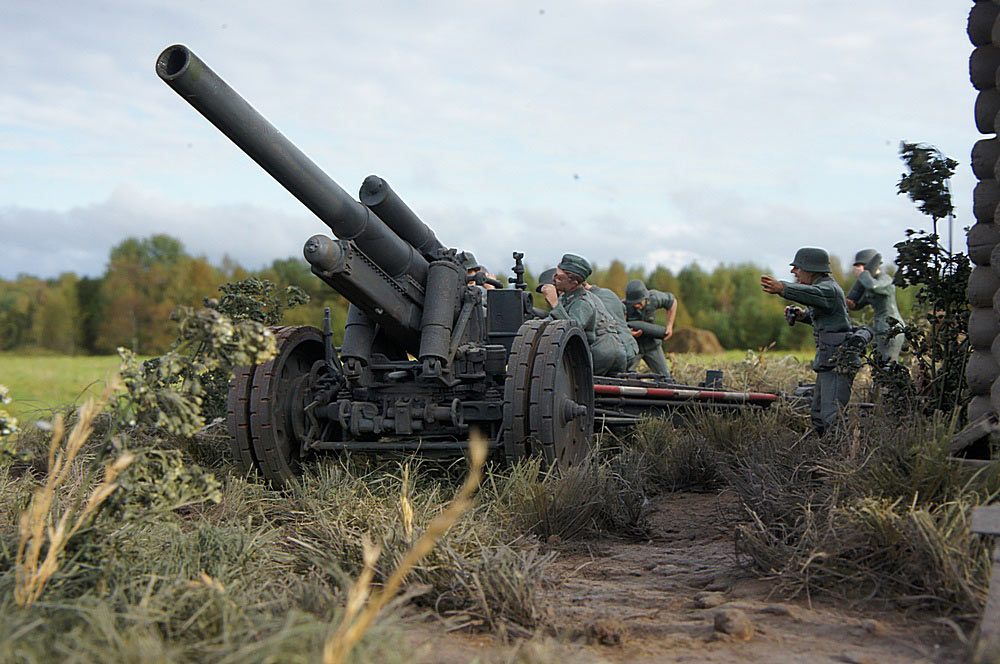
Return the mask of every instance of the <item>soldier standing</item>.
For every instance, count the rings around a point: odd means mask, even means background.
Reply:
[[[857,252],[854,261],[854,273],[857,279],[847,296],[846,300],[849,310],[860,309],[871,304],[874,310],[874,317],[872,328],[875,332],[876,348],[883,361],[898,360],[904,340],[902,333],[889,338],[887,333],[891,326],[889,317],[902,321],[896,301],[896,290],[892,276],[880,270],[882,259],[880,254],[874,249],[865,249]]]
[[[638,354],[629,366],[630,370],[637,369],[640,360],[644,359],[651,372],[671,378],[671,373],[662,349],[662,342],[672,336],[677,309],[677,300],[673,294],[654,290],[649,290],[641,280],[632,280],[626,286],[625,298],[626,318],[629,322],[637,321],[653,324],[656,310],[663,309],[667,312],[667,323],[662,336],[656,333],[649,333],[632,328],[631,333],[636,339],[638,346]]]
[[[626,354],[624,346],[618,336],[614,319],[598,298],[582,286],[592,271],[589,262],[577,255],[564,254],[552,277],[552,284],[544,284],[539,287],[552,309],[550,315],[554,318],[574,321],[584,330],[593,360],[594,376],[607,376],[622,372],[626,367]]]
[[[809,323],[813,326],[816,349],[813,366],[817,379],[813,394],[811,420],[817,432],[821,434],[833,427],[837,420],[838,410],[849,402],[854,375],[835,371],[835,353],[850,333],[852,328],[843,291],[832,277],[829,255],[825,249],[807,247],[798,249],[791,264],[797,283],[782,281],[767,275],[761,276],[761,284],[764,291],[807,306],[807,310],[794,306],[786,307],[786,313],[792,321]]]

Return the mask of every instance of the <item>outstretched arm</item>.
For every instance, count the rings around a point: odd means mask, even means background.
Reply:
[[[782,296],[787,299],[811,307],[817,307],[825,310],[832,309],[835,304],[836,291],[824,288],[820,288],[814,285],[798,284],[794,284],[786,282],[782,282],[784,285]]]

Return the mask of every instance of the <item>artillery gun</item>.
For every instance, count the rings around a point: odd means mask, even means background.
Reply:
[[[256,470],[277,486],[294,477],[304,457],[321,450],[453,452],[464,450],[475,431],[510,460],[540,452],[548,464],[573,465],[589,452],[596,416],[600,426],[632,424],[645,413],[689,403],[767,405],[778,396],[661,384],[633,377],[593,379],[591,356],[583,332],[571,322],[541,318],[525,288],[522,254],[514,252],[513,288],[485,289],[470,283],[459,251],[446,247],[380,176],[365,178],[357,202],[185,46],[172,45],[159,54],[156,74],[323,221],[336,236],[314,235],[302,250],[314,274],[350,302],[341,348],[334,348],[328,313],[322,330],[311,326],[275,328],[278,356],[262,365],[237,369],[229,392],[227,421],[236,460],[244,471]]]

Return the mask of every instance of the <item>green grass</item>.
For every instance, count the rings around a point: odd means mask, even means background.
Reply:
[[[120,361],[119,356],[65,356],[59,355],[43,356],[8,354],[0,354],[0,384],[7,386],[12,402],[2,408],[21,420],[44,415],[41,411],[81,403],[88,396],[97,395],[103,387],[107,378],[117,371]]]
[[[12,401],[3,408],[20,420],[43,415],[40,411],[81,403],[88,396],[99,393],[109,375],[117,370],[120,361],[118,356],[80,356],[13,354],[0,354],[0,384],[8,387]],[[730,350],[718,355],[678,354],[672,355],[674,364],[696,368],[690,378],[704,379],[702,368],[726,368],[747,358],[747,350]],[[766,361],[776,361],[791,355],[807,365],[812,357],[812,351],[773,351],[765,354]]]
[[[759,351],[738,350],[732,349],[716,354],[676,353],[667,355],[673,356],[675,362],[686,364],[693,364],[710,368],[714,365],[721,365],[718,367],[723,369],[723,365],[727,365],[745,360],[750,352],[754,357],[759,355]],[[806,363],[811,362],[815,352],[812,348],[807,350],[769,350],[763,356],[769,360],[778,360],[790,356]]]

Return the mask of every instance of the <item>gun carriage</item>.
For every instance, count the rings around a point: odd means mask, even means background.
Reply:
[[[341,347],[334,348],[328,311],[322,330],[309,326],[275,328],[278,356],[263,365],[238,368],[230,388],[227,419],[235,459],[246,472],[254,468],[275,484],[287,483],[307,455],[322,450],[415,450],[428,453],[462,451],[476,430],[509,459],[540,453],[549,464],[573,465],[588,453],[595,426],[627,426],[645,414],[686,404],[768,406],[778,395],[726,391],[717,385],[702,389],[630,377],[594,379],[586,336],[573,323],[541,317],[525,287],[522,254],[514,252],[513,288],[484,289],[468,282],[460,251],[446,247],[380,176],[366,177],[356,201],[185,46],[175,45],[163,50],[156,63],[156,74],[327,225],[335,237],[314,235],[302,250],[314,274],[350,302]]]

